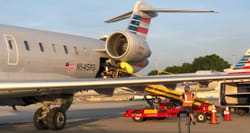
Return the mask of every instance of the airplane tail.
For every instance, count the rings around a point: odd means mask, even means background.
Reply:
[[[232,74],[250,74],[250,49],[248,49],[244,55],[238,62],[237,64],[232,67],[234,68],[223,70],[227,73]]]
[[[210,10],[181,10],[163,9],[157,9],[153,8],[148,4],[141,1],[137,1],[134,7],[133,11],[128,12],[119,16],[113,18],[106,21],[104,22],[109,23],[111,23],[122,20],[130,18],[130,20],[128,26],[126,30],[130,32],[146,38],[147,35],[149,30],[150,23],[152,18],[157,16],[159,12],[166,13],[207,13],[211,12],[212,13],[216,11]]]

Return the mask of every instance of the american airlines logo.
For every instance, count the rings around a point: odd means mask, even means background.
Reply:
[[[149,25],[151,20],[150,18],[143,17],[139,15],[134,15],[132,18],[132,19],[128,27],[129,28],[127,29],[133,33],[140,34],[138,35],[146,36],[148,32]]]

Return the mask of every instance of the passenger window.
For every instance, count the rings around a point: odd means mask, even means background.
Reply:
[[[56,53],[56,48],[55,44],[52,44],[52,48],[54,53]]]
[[[30,50],[29,46],[28,41],[24,41],[24,44],[27,51],[31,51]]]
[[[41,42],[39,42],[40,51],[43,52],[44,52],[44,48]]]
[[[9,49],[13,50],[13,47],[12,42],[13,41],[9,40],[8,39]]]
[[[74,46],[74,50],[76,55],[78,55],[78,51],[76,46]]]
[[[64,48],[65,54],[68,54],[68,50],[66,45],[64,45]]]

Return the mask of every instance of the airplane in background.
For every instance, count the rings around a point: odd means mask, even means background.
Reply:
[[[188,83],[190,85],[191,89],[193,92],[197,92],[197,96],[203,98],[219,98],[220,94],[220,83],[216,81],[208,81],[202,83],[198,82]],[[237,64],[233,65],[233,67],[232,68],[224,69],[224,72],[210,71],[211,70],[205,71],[198,71],[195,73],[191,73],[194,74],[198,74],[196,75],[205,74],[214,74],[218,73],[223,74],[250,74],[250,49],[247,49],[245,53],[241,59],[239,60]],[[183,92],[184,88],[186,84],[180,83],[180,84],[176,86],[175,90]]]
[[[240,60],[240,61],[231,68],[227,69],[224,70],[224,72],[231,74],[250,74],[250,49],[248,49],[245,53],[245,54]]]
[[[250,75],[233,75],[223,74],[191,76],[180,75],[160,76],[132,77],[115,79],[113,78],[106,79],[100,78],[102,73],[106,69],[101,65],[109,59],[122,61],[126,61],[135,67],[137,71],[146,66],[151,52],[146,39],[151,18],[156,17],[158,12],[167,12],[212,13],[215,11],[191,10],[181,10],[155,9],[143,2],[137,1],[132,11],[106,21],[108,23],[130,18],[129,25],[125,31],[115,31],[102,40],[79,36],[53,32],[22,28],[13,26],[0,25],[0,60],[1,64],[0,69],[0,105],[5,106],[5,105],[14,106],[18,105],[23,106],[40,103],[41,107],[34,112],[33,122],[35,127],[39,130],[47,130],[45,129],[58,130],[63,129],[66,123],[66,112],[72,103],[74,93],[83,90],[94,89],[99,93],[108,93],[112,92],[114,87],[129,86],[127,87],[143,86],[150,84],[178,83],[185,81],[189,82],[194,81],[220,80],[229,79],[243,79],[250,78]],[[49,106],[56,101],[61,104],[57,107]]]

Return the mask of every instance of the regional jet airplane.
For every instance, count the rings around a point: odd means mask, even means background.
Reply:
[[[107,59],[124,61],[128,62],[137,68],[142,68],[146,66],[148,57],[150,56],[151,52],[146,40],[147,33],[151,18],[157,16],[157,12],[215,12],[213,11],[174,10],[155,9],[143,2],[139,1],[135,4],[134,10],[105,22],[113,22],[128,18],[130,18],[129,25],[125,31],[117,31],[112,33],[105,39],[101,40],[78,36],[52,32],[30,29],[4,25],[0,25],[0,60],[1,64],[0,69],[0,105],[8,105],[13,106],[18,105],[23,106],[38,103],[42,106],[34,113],[34,127],[40,130],[50,129],[53,130],[59,130],[64,128],[66,121],[65,113],[71,105],[74,93],[86,89],[95,89],[96,91],[106,93],[110,91],[109,88],[121,86],[137,86],[155,83],[175,83],[185,81],[218,80],[221,79],[234,79],[249,78],[250,75],[222,75],[180,76],[182,75],[168,76],[134,77],[113,79],[113,78],[108,79],[98,78],[105,69],[101,64],[105,63]],[[50,105],[56,100],[60,106],[52,108]]]

